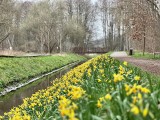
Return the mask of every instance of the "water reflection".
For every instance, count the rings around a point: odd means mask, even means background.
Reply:
[[[19,105],[22,104],[24,98],[29,97],[34,93],[38,91],[39,90],[45,89],[46,88],[51,85],[51,81],[52,81],[57,78],[59,78],[72,68],[76,66],[72,66],[68,68],[66,68],[60,71],[47,76],[42,78],[37,81],[34,82],[29,85],[22,87],[22,88],[7,94],[4,96],[0,97],[0,115],[2,115],[5,113],[3,112],[8,112],[10,109]]]

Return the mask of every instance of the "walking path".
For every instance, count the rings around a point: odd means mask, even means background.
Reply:
[[[144,70],[145,71],[150,72],[156,75],[160,75],[160,60],[155,60],[143,59],[135,58],[128,56],[127,56],[126,52],[115,52],[111,54],[111,57],[115,57],[114,58],[122,61],[126,61],[132,64],[133,65],[138,67]]]
[[[113,52],[110,56],[115,58],[116,56],[116,58],[119,57],[127,57],[128,56],[127,53],[122,51],[123,52]]]

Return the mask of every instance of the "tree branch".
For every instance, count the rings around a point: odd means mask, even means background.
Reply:
[[[159,19],[160,19],[160,14],[159,12],[158,9],[159,9],[158,6],[154,1],[151,0],[145,0],[149,2],[154,7],[152,8],[157,14]],[[154,8],[155,7],[155,8]]]
[[[9,37],[10,33],[9,33],[6,35],[1,39],[0,40],[0,44]]]

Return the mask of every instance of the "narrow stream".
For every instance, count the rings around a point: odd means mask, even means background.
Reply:
[[[29,97],[34,93],[38,91],[39,90],[40,90],[44,89],[51,85],[51,83],[54,79],[59,78],[67,72],[71,70],[73,68],[77,66],[77,65],[74,64],[70,66],[65,68],[64,69],[46,76],[34,82],[19,89],[15,91],[9,93],[5,95],[0,97],[0,115],[2,115],[6,112],[9,112],[10,109],[14,107],[16,107],[21,104],[22,104],[24,98]]]

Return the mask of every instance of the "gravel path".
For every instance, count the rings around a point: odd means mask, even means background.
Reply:
[[[114,57],[127,57],[127,53],[122,51],[123,52],[114,52],[109,56]]]
[[[121,53],[117,52],[113,52],[115,53],[111,54],[111,57],[115,57],[114,58],[122,61],[126,61],[132,64],[133,65],[138,67],[144,70],[145,71],[152,73],[156,75],[160,75],[160,60],[153,60],[143,59],[135,58],[127,56],[125,56],[125,52],[119,52]]]

